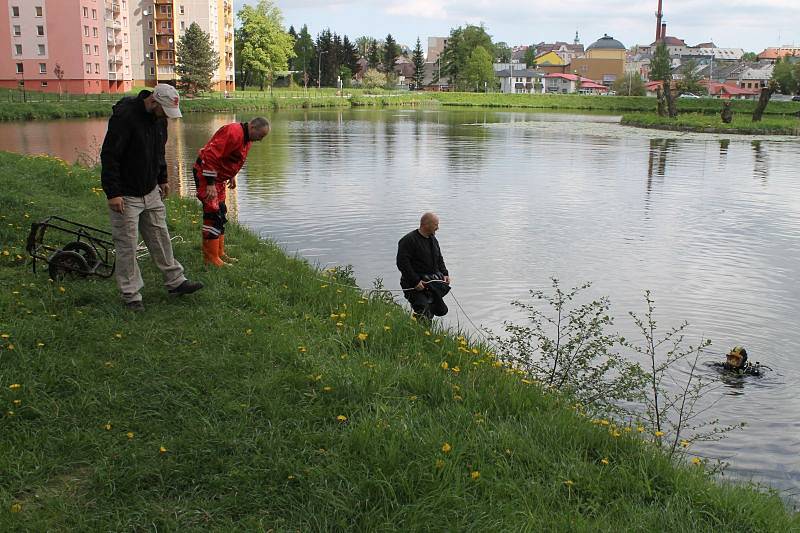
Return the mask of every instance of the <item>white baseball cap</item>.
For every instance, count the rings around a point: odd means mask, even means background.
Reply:
[[[164,84],[157,84],[154,88],[152,94],[156,102],[160,104],[168,118],[181,118],[182,114],[179,108],[179,103],[180,99],[178,91],[172,85]]]

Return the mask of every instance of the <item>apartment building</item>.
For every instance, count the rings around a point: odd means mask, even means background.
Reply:
[[[128,25],[125,2],[98,0],[0,0],[0,28],[7,32],[7,38],[0,40],[0,87],[53,92],[88,93],[113,92],[129,90],[131,86],[131,73]]]
[[[176,42],[193,21],[211,36],[212,45],[220,56],[220,65],[212,80],[215,91],[235,90],[233,39],[233,0],[0,0],[0,31],[7,31],[7,38],[0,40],[0,87],[50,92],[88,93],[125,92],[136,86],[153,86],[157,83],[175,83]]]
[[[133,21],[132,32],[132,55],[136,58],[132,66],[135,85],[153,86],[157,83],[175,83],[177,79],[175,68],[177,49],[177,42],[193,22],[198,24],[204,32],[209,34],[212,46],[220,58],[219,68],[212,79],[213,89],[220,91],[231,91],[235,90],[234,67],[233,36],[234,29],[233,0],[132,0],[131,15]]]

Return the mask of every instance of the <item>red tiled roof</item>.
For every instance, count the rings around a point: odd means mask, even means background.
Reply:
[[[751,89],[743,88],[733,85],[713,82],[709,84],[705,84],[710,87],[710,94],[715,95],[725,94],[733,96],[750,95],[756,95],[760,93],[760,89]]]
[[[603,85],[597,83],[593,81],[581,81],[581,89],[596,89],[606,91],[609,89]]]
[[[800,48],[794,47],[770,47],[758,54],[758,59],[770,59],[774,60],[779,57],[783,57],[787,55],[800,55]]]

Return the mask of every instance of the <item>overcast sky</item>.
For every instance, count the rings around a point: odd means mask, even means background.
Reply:
[[[506,0],[276,0],[276,4],[283,13],[285,26],[293,25],[298,29],[305,23],[313,36],[325,28],[354,39],[362,34],[382,39],[389,32],[402,44],[412,46],[419,35],[425,49],[427,36],[447,36],[451,28],[467,24],[484,24],[494,41],[505,41],[511,45],[560,40],[571,42],[578,30],[581,43],[587,45],[606,34],[618,39],[627,47],[637,44],[648,44],[654,40],[657,0]],[[664,20],[668,26],[668,35],[682,38],[690,45],[711,40],[719,47],[736,47],[758,52],[769,46],[784,44],[800,45],[800,0],[664,0]],[[234,0],[237,11],[245,3],[256,4],[258,0]]]

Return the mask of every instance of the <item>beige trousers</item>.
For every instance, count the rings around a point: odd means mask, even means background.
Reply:
[[[138,234],[140,233],[153,261],[162,273],[165,287],[169,289],[175,288],[185,281],[184,271],[182,266],[174,257],[166,220],[166,211],[158,186],[144,197],[124,196],[124,211],[120,213],[110,210],[111,231],[115,247],[116,258],[115,277],[125,303],[142,300],[140,291],[144,285],[136,257],[138,242]]]

